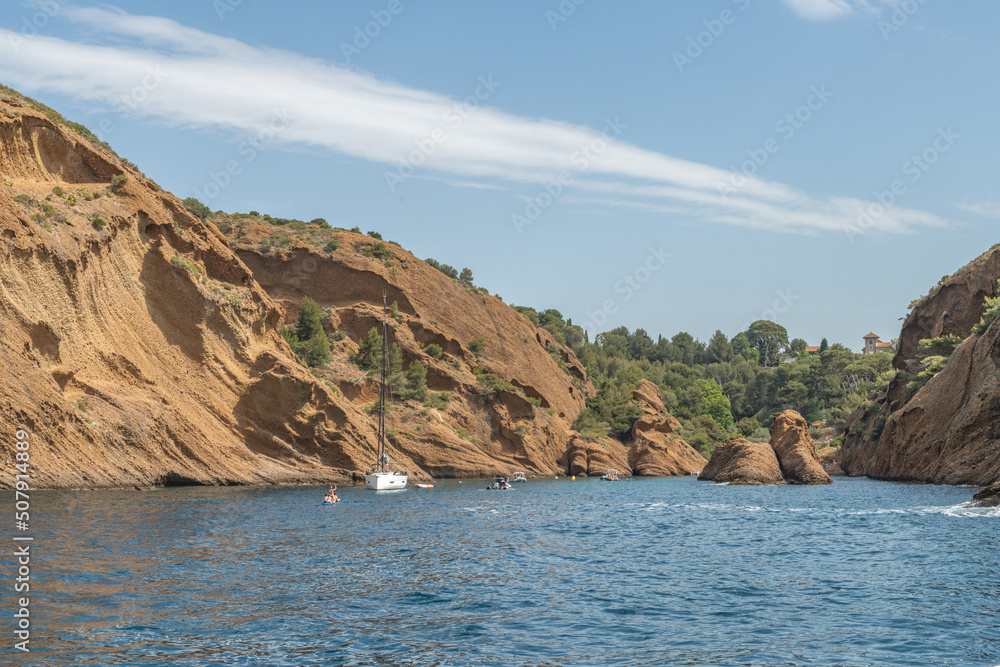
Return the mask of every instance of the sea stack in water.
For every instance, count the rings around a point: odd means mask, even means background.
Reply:
[[[786,410],[775,417],[770,431],[771,437],[770,444],[778,460],[784,479],[791,484],[829,484],[833,481],[824,469],[817,455],[815,443],[809,435],[805,419],[795,410]]]
[[[712,481],[740,485],[774,485],[785,484],[779,463],[774,451],[768,443],[751,442],[741,437],[737,437],[718,446],[698,479],[704,481]]]
[[[805,420],[797,411],[786,410],[775,417],[771,429],[771,444],[751,442],[739,437],[718,446],[698,480],[722,483],[756,485],[781,484],[831,484],[832,480],[823,467],[816,452],[815,443],[809,435]]]
[[[706,459],[677,434],[682,425],[667,412],[663,404],[659,387],[645,378],[633,393],[632,399],[644,413],[634,424],[629,445],[629,458],[632,464],[633,474],[643,476],[665,476],[688,475],[703,469],[707,463]]]

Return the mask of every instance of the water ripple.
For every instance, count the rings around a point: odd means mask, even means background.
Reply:
[[[319,507],[322,489],[166,489],[150,492],[38,492],[32,499],[39,551],[33,600],[36,650],[18,664],[43,665],[754,665],[997,665],[1000,661],[1000,624],[993,620],[998,593],[996,527],[1000,509],[970,507],[967,489],[841,480],[828,487],[725,487],[676,478],[603,485],[593,480],[532,481],[504,494],[482,491],[484,484],[439,483],[432,492],[380,494],[344,488],[340,506]]]

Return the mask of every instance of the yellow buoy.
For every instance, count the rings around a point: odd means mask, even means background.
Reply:
[[[571,481],[575,481],[576,477],[574,476],[572,476],[571,479]]]

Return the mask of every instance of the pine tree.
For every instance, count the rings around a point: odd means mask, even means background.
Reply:
[[[393,344],[389,352],[387,361],[388,365],[387,371],[389,380],[390,387],[394,388],[394,391],[403,388],[405,380],[403,369],[403,358],[402,353],[398,345]]]
[[[330,345],[322,324],[322,313],[317,304],[308,297],[304,297],[299,306],[298,318],[294,329],[281,328],[281,334],[289,343],[295,353],[307,366],[314,367],[322,365],[328,360],[330,352]]]
[[[485,342],[484,338],[480,337],[472,340],[468,344],[470,351],[477,356],[481,356],[485,348]]]
[[[330,351],[329,340],[323,332],[306,341],[301,343],[306,364],[311,367],[317,367],[323,365],[329,359]]]
[[[381,350],[382,342],[381,337],[377,328],[373,327],[369,332],[359,343],[359,349],[357,355],[357,362],[364,368],[374,368],[378,367],[381,361]]]
[[[400,392],[404,399],[414,399],[422,402],[427,400],[428,396],[428,390],[426,380],[426,367],[418,361],[413,361],[406,372],[406,386],[405,391]]]
[[[297,339],[301,342],[307,341],[320,334],[324,334],[322,323],[322,315],[317,303],[307,296],[302,299],[299,308],[298,316],[295,328],[295,334]]]

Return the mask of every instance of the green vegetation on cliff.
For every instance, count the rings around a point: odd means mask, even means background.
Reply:
[[[717,444],[737,434],[756,439],[765,438],[773,416],[785,409],[796,409],[810,421],[826,420],[829,427],[842,426],[847,415],[866,401],[871,392],[884,389],[893,375],[890,352],[862,356],[836,344],[814,354],[806,353],[801,342],[790,342],[783,326],[761,320],[729,340],[720,330],[705,344],[684,331],[669,339],[659,335],[655,341],[642,328],[630,332],[625,326],[597,335],[592,343],[581,328],[563,319],[558,310],[537,311],[528,307],[516,307],[522,315],[571,347],[584,364],[597,392],[575,424],[578,430],[591,434],[602,432],[624,440],[640,413],[632,401],[632,392],[644,378],[660,387],[665,407],[683,424],[682,436],[707,457]],[[764,359],[778,366],[763,366]]]
[[[631,395],[644,378],[659,386],[665,406],[684,426],[679,434],[706,456],[721,442],[739,433],[752,440],[766,440],[773,415],[785,409],[796,409],[811,422],[826,420],[828,427],[839,428],[851,411],[867,405],[895,374],[891,367],[892,354],[861,355],[824,340],[818,352],[808,353],[804,340],[790,337],[783,326],[766,320],[757,321],[731,339],[719,330],[705,343],[684,332],[654,340],[645,330],[620,327],[589,339],[585,331],[555,309],[539,310],[515,305],[521,316],[553,336],[547,351],[567,373],[560,348],[572,350],[583,363],[596,390],[574,425],[586,437],[609,435],[625,440],[641,413]],[[346,230],[305,223],[295,224],[255,212],[248,214],[209,214],[208,219],[227,232],[232,246],[247,246],[264,253],[305,245],[317,252],[338,252],[340,247],[390,263],[383,250],[391,241],[383,242],[371,231],[368,240],[339,244],[337,234]],[[390,351],[390,379],[397,396],[423,401],[437,400],[426,392],[426,368],[415,359],[404,373],[401,360],[393,364],[394,351]],[[379,332],[374,329],[360,340],[355,362],[369,372],[377,366],[381,343]],[[458,269],[430,258],[425,264],[474,292],[486,293],[472,284],[472,269]],[[481,393],[490,395],[501,389],[519,390],[480,370]],[[473,354],[485,355],[484,340],[474,339],[465,343]],[[433,343],[424,349],[432,359],[439,359],[443,351]],[[261,234],[259,223],[268,223],[273,231]]]
[[[310,367],[316,367],[326,363],[330,355],[330,344],[323,327],[323,315],[317,304],[308,297],[304,297],[299,306],[299,310],[296,324],[294,328],[282,327],[280,331],[283,336],[303,363]]]
[[[1000,318],[1000,281],[998,281],[997,296],[993,297],[987,297],[985,303],[986,310],[981,321],[973,327],[974,333],[981,335],[991,326],[993,322]]]

